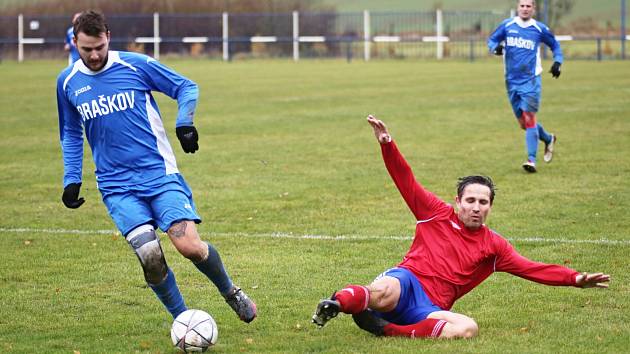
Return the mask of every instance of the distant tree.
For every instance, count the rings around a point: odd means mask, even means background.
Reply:
[[[547,15],[547,24],[550,28],[554,28],[558,27],[562,18],[571,13],[572,10],[575,4],[575,0],[547,0],[548,5],[548,9],[544,9],[545,1],[543,0],[539,0],[539,19],[542,20],[546,11]]]
[[[100,0],[76,0],[72,1],[62,0],[42,0],[38,1],[22,1],[4,5],[2,12],[2,16],[13,16],[21,13],[25,15],[66,15],[87,9],[99,9],[107,15],[122,14],[149,14],[156,12],[167,14],[184,14],[219,13],[226,11],[233,13],[277,13],[294,11],[335,11],[334,7],[320,0],[197,0],[193,1],[187,0],[128,0],[122,1]]]

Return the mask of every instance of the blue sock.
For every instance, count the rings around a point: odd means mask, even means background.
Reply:
[[[157,296],[174,318],[183,312],[187,310],[185,303],[176,283],[174,274],[170,268],[168,268],[167,277],[158,285],[149,284],[150,288],[154,291]]]
[[[220,257],[216,249],[212,245],[208,244],[208,255],[207,260],[193,264],[213,282],[221,294],[226,295],[231,289],[233,285],[232,281],[226,272]]]
[[[538,146],[538,141],[539,137],[538,132],[538,127],[528,128],[527,127],[525,137],[527,149],[528,157],[529,161],[536,163],[536,157]]]
[[[549,144],[551,141],[551,135],[546,131],[545,130],[542,125],[538,123],[537,126],[538,133],[539,137],[539,139],[547,144]]]

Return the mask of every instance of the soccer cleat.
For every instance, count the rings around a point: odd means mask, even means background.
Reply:
[[[312,322],[321,328],[331,319],[337,316],[340,311],[340,304],[336,300],[330,299],[324,299],[318,304],[315,312],[312,318]]]
[[[547,163],[551,162],[552,158],[553,158],[554,146],[556,142],[557,138],[555,134],[551,134],[551,140],[550,142],[545,144],[545,149],[543,158],[544,162],[548,162]]]
[[[375,316],[371,310],[366,310],[356,314],[352,315],[354,321],[358,327],[377,336],[385,336],[384,327],[391,323],[377,316]]]
[[[255,303],[238,287],[234,286],[230,291],[227,296],[224,297],[226,301],[230,306],[236,313],[243,322],[249,323],[255,319],[257,315],[257,308]]]
[[[537,172],[536,166],[535,162],[530,161],[528,160],[522,164],[523,169],[527,172],[529,173],[533,173]]]

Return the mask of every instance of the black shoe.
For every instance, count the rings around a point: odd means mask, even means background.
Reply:
[[[315,312],[312,318],[312,322],[321,328],[331,319],[337,316],[340,311],[340,304],[336,300],[330,299],[324,299],[318,304]]]
[[[225,300],[236,313],[242,321],[248,323],[254,320],[257,315],[257,308],[255,303],[238,287],[234,286],[227,296],[225,296]]]
[[[528,160],[522,164],[523,169],[527,172],[530,173],[536,173],[537,171],[535,162]]]
[[[360,328],[377,336],[385,336],[384,327],[391,323],[377,316],[375,316],[371,310],[365,310],[358,314],[353,314],[352,316],[354,321]]]

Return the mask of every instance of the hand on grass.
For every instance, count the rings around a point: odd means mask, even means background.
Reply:
[[[602,273],[588,273],[584,272],[576,276],[576,284],[578,287],[587,288],[595,287],[600,288],[609,288],[608,282],[610,281],[610,276]]]

